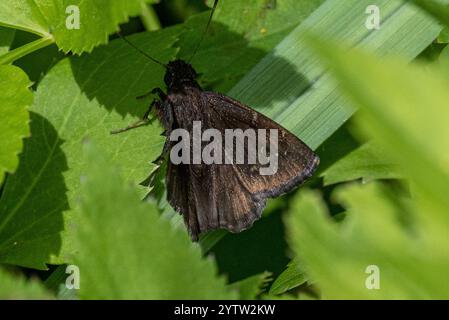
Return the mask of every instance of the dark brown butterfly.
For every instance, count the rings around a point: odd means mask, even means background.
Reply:
[[[277,148],[277,157],[278,169],[274,175],[263,175],[259,174],[260,164],[174,164],[169,160],[166,177],[167,197],[172,207],[182,215],[193,241],[197,241],[200,233],[222,228],[232,232],[240,232],[252,226],[255,220],[259,219],[268,198],[273,198],[290,191],[301,184],[313,174],[319,163],[319,158],[308,146],[287,130],[267,117],[234,99],[212,92],[203,91],[196,79],[198,74],[190,64],[182,60],[176,60],[165,65],[149,57],[153,61],[163,65],[166,69],[164,80],[167,86],[167,95],[159,88],[152,90],[160,96],[151,104],[166,131],[167,140],[160,159],[165,159],[174,144],[169,138],[174,129],[183,128],[193,136],[192,127],[193,121],[201,121],[203,129],[215,129],[222,133],[227,129],[277,129],[279,133]],[[116,132],[121,132],[136,127],[138,123]],[[149,110],[142,121],[147,121]],[[125,39],[132,46],[147,56],[131,43]],[[215,0],[213,11],[219,1]],[[208,25],[212,18],[212,13]]]

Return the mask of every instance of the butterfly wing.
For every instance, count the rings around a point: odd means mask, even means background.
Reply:
[[[278,130],[278,145],[277,149],[278,157],[278,167],[276,173],[272,175],[261,175],[259,169],[260,165],[240,165],[232,166],[245,185],[249,192],[262,198],[272,197],[276,197],[289,191],[303,182],[311,176],[319,164],[319,158],[307,145],[294,135],[284,128],[272,120],[260,113],[233,99],[223,95],[212,93],[206,93],[209,109],[213,111],[215,115],[212,120],[220,116],[220,119],[211,125],[217,128],[221,126],[221,130],[228,128],[255,129],[274,129]]]
[[[310,148],[294,135],[270,119],[235,100],[220,94],[208,92],[202,92],[201,97],[195,100],[201,112],[202,130],[211,128],[219,130],[223,136],[226,129],[278,129],[278,167],[276,173],[269,175],[260,175],[260,164],[189,164],[174,165],[169,161],[167,177],[168,200],[175,209],[183,215],[185,223],[193,240],[197,240],[200,233],[216,229],[222,228],[232,232],[240,232],[250,227],[260,217],[267,198],[278,196],[291,190],[299,185],[312,175],[319,163],[319,159]]]

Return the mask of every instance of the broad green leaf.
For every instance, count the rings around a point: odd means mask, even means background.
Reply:
[[[71,218],[80,182],[80,176],[85,164],[81,156],[82,141],[86,139],[94,141],[103,146],[111,161],[122,167],[128,181],[136,185],[144,180],[155,166],[150,163],[160,154],[163,142],[159,125],[155,121],[150,125],[120,135],[111,135],[110,131],[127,125],[143,115],[150,102],[134,99],[161,84],[164,70],[137,53],[120,39],[90,55],[63,60],[54,67],[40,83],[36,93],[34,105],[31,109],[31,138],[26,140],[18,170],[7,182],[0,203],[0,261],[44,270],[46,262],[60,263],[70,261],[73,250],[69,236],[72,229]],[[152,52],[157,57],[170,57],[176,53],[170,48],[177,37],[175,30],[169,29],[156,33],[143,34],[136,37],[142,45],[143,49]]]
[[[413,205],[406,206],[407,211],[390,200],[386,190],[375,182],[362,186],[357,185],[340,189],[336,196],[337,200],[348,209],[348,217],[339,225],[330,219],[324,203],[316,193],[310,191],[301,193],[294,204],[289,218],[286,223],[289,230],[291,246],[301,260],[302,267],[320,290],[324,299],[444,299],[449,297],[449,287],[440,285],[449,281],[448,269],[449,265],[448,246],[441,243],[439,247],[422,242],[423,231],[418,224],[405,225],[398,219],[400,215],[409,215],[428,214],[428,212],[418,212]],[[371,289],[370,284],[375,284],[376,272],[379,277],[378,289]]]
[[[88,165],[83,176],[80,211],[77,219],[79,223],[75,232],[77,253],[74,262],[80,267],[81,279],[79,297],[85,299],[233,299],[236,295],[228,289],[223,278],[217,276],[217,269],[213,260],[209,258],[203,258],[200,248],[192,243],[186,233],[176,232],[167,220],[161,217],[155,204],[142,202],[134,187],[128,185],[118,172],[118,168],[109,164],[109,156],[89,143],[85,148]]]
[[[15,30],[13,29],[8,28],[0,27],[0,56],[6,53],[10,50],[10,47],[14,39],[15,34]]]
[[[291,261],[288,265],[285,271],[279,275],[273,283],[270,288],[269,295],[279,295],[284,293],[303,284],[307,281],[307,277],[301,269],[299,265],[296,261]]]
[[[295,134],[315,150],[351,117],[355,110],[337,90],[337,85],[319,62],[318,57],[310,49],[304,40],[304,35],[312,29],[323,38],[336,38],[346,42],[353,46],[369,47],[380,55],[392,54],[399,55],[410,62],[435,39],[443,28],[438,23],[413,5],[404,3],[400,0],[376,0],[384,18],[381,30],[368,30],[365,26],[367,15],[364,14],[368,6],[374,3],[370,0],[328,0],[281,41],[271,53],[265,57],[227,94],[249,105],[278,122]],[[208,242],[201,245],[209,246]]]
[[[113,2],[109,0],[92,0],[88,1],[80,0],[62,0],[61,7],[52,8],[52,12],[45,13],[57,45],[66,52],[71,51],[78,54],[84,51],[90,52],[97,45],[107,43],[108,39],[108,35],[118,31],[118,25],[126,21],[128,17],[138,15],[141,11],[143,2],[154,2],[154,0],[114,0]],[[81,15],[81,28],[78,30],[67,30],[65,23],[60,22],[65,20],[67,15],[64,12],[67,6],[78,5]]]
[[[262,293],[266,286],[271,280],[272,273],[268,272],[264,272],[233,283],[229,285],[229,288],[238,292],[239,294],[239,299],[244,300],[250,300],[257,299]]]
[[[29,135],[29,118],[28,107],[33,103],[33,96],[29,88],[31,84],[26,74],[19,68],[12,66],[0,66],[0,87],[2,90],[0,93],[0,127],[2,131],[0,138],[0,186],[2,183],[6,172],[13,173],[17,167],[18,163],[18,155],[22,150],[23,144],[22,139]],[[0,229],[2,224],[0,219]]]
[[[0,4],[0,25],[19,29],[37,34],[45,38],[50,38],[54,40],[60,49],[66,52],[72,51],[79,54],[85,51],[91,52],[94,47],[107,42],[109,34],[118,31],[118,25],[126,21],[129,16],[137,15],[141,12],[143,3],[148,2],[155,2],[151,0],[92,0],[88,1],[78,0],[56,0],[51,2],[44,0],[3,0]],[[70,21],[75,11],[70,10],[74,5],[79,9],[80,25],[80,29],[68,29],[66,23],[68,19]]]
[[[372,142],[367,142],[335,163],[321,174],[325,186],[342,182],[360,179],[365,183],[377,179],[394,179],[401,178],[399,167],[392,162],[381,146]]]
[[[0,300],[44,300],[53,298],[50,292],[47,291],[44,286],[35,279],[26,279],[20,276],[16,276],[6,271],[7,270],[0,269]]]
[[[40,6],[46,3],[42,0],[33,0],[29,1],[25,0],[4,0],[0,2],[0,25],[12,28],[18,29],[37,34],[42,37],[46,37],[49,36],[49,27],[45,17],[40,10]],[[61,18],[65,18],[65,11],[64,14]],[[52,8],[51,4],[48,8]]]

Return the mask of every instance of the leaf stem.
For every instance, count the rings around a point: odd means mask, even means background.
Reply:
[[[153,7],[144,3],[142,5],[142,11],[140,17],[147,31],[153,31],[161,29],[161,24],[157,15]]]
[[[5,54],[0,56],[0,65],[10,64],[23,57],[33,52],[50,45],[54,43],[54,39],[52,36],[48,36],[39,39],[20,47],[13,50]]]

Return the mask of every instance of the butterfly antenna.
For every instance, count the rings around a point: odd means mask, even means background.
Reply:
[[[118,36],[138,52],[147,58],[156,63],[164,67],[165,69],[167,66],[165,64],[159,61],[152,57],[141,49],[139,48],[135,45],[119,32],[117,32]]]
[[[196,47],[192,55],[189,60],[189,62],[193,59],[200,47],[209,29],[210,25],[212,21],[213,16],[216,10],[218,4],[218,0],[215,0],[211,12],[209,19],[204,32],[202,34],[201,38]]]

